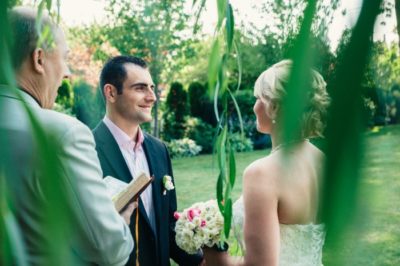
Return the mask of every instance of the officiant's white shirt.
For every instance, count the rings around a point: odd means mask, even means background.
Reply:
[[[137,175],[143,172],[150,176],[149,166],[144,152],[142,144],[143,140],[143,134],[139,126],[138,137],[138,143],[136,143],[136,140],[132,139],[106,116],[105,115],[103,121],[108,128],[112,134],[118,145],[128,167],[130,172],[133,179],[135,179]],[[152,191],[152,184],[146,188],[146,189],[140,196],[152,227],[155,231],[155,216],[153,204]]]

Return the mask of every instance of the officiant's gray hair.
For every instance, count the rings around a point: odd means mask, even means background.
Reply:
[[[279,111],[283,100],[287,93],[286,90],[293,64],[291,60],[282,60],[269,68],[260,75],[257,80],[254,87],[254,96],[260,99],[265,104],[267,115],[279,122]],[[303,114],[302,125],[302,138],[317,137],[321,137],[325,126],[324,122],[328,106],[329,106],[330,100],[329,96],[326,90],[326,83],[321,75],[316,70],[311,70],[311,81],[308,96],[307,106]],[[270,108],[271,104],[277,106],[278,108]],[[272,109],[277,110],[278,113],[273,113]]]
[[[19,7],[15,7],[8,12],[8,17],[10,24],[12,40],[12,60],[14,69],[18,70],[27,57],[31,55],[32,53],[38,46],[39,35],[36,23],[38,16],[38,12],[35,8],[20,6]],[[58,29],[57,25],[53,22],[47,12],[45,10],[40,17],[40,24],[43,29],[47,27],[50,31],[48,37],[43,40],[40,44],[40,47],[46,50],[53,48],[55,43],[56,30]]]

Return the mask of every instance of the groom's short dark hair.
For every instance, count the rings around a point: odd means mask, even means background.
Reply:
[[[118,94],[122,94],[123,84],[127,76],[127,73],[124,65],[128,63],[134,64],[139,66],[143,68],[147,68],[147,63],[142,59],[138,57],[130,56],[124,56],[120,55],[122,56],[117,56],[112,58],[107,61],[102,70],[100,76],[100,89],[102,93],[103,97],[105,97],[103,89],[106,84],[110,84],[116,87]]]

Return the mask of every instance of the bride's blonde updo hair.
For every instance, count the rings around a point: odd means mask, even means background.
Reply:
[[[255,84],[254,91],[254,96],[260,99],[266,105],[266,112],[269,117],[279,122],[280,113],[279,112],[281,106],[284,98],[287,94],[286,89],[289,80],[289,76],[292,69],[293,64],[291,60],[284,60],[275,64],[262,73],[258,78]],[[325,126],[324,122],[327,110],[330,100],[329,96],[326,90],[326,84],[322,76],[316,70],[311,70],[311,81],[305,110],[302,117],[302,134],[302,138],[317,137],[321,137]],[[271,105],[277,106],[277,113],[273,113],[272,110]]]

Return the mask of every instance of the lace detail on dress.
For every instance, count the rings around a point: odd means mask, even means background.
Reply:
[[[325,237],[324,224],[305,224],[307,225],[296,224],[288,225],[284,224],[280,224],[280,250],[279,265],[284,266],[322,266],[322,251]],[[245,249],[243,237],[244,211],[243,197],[242,196],[233,204],[233,232],[241,247]]]

